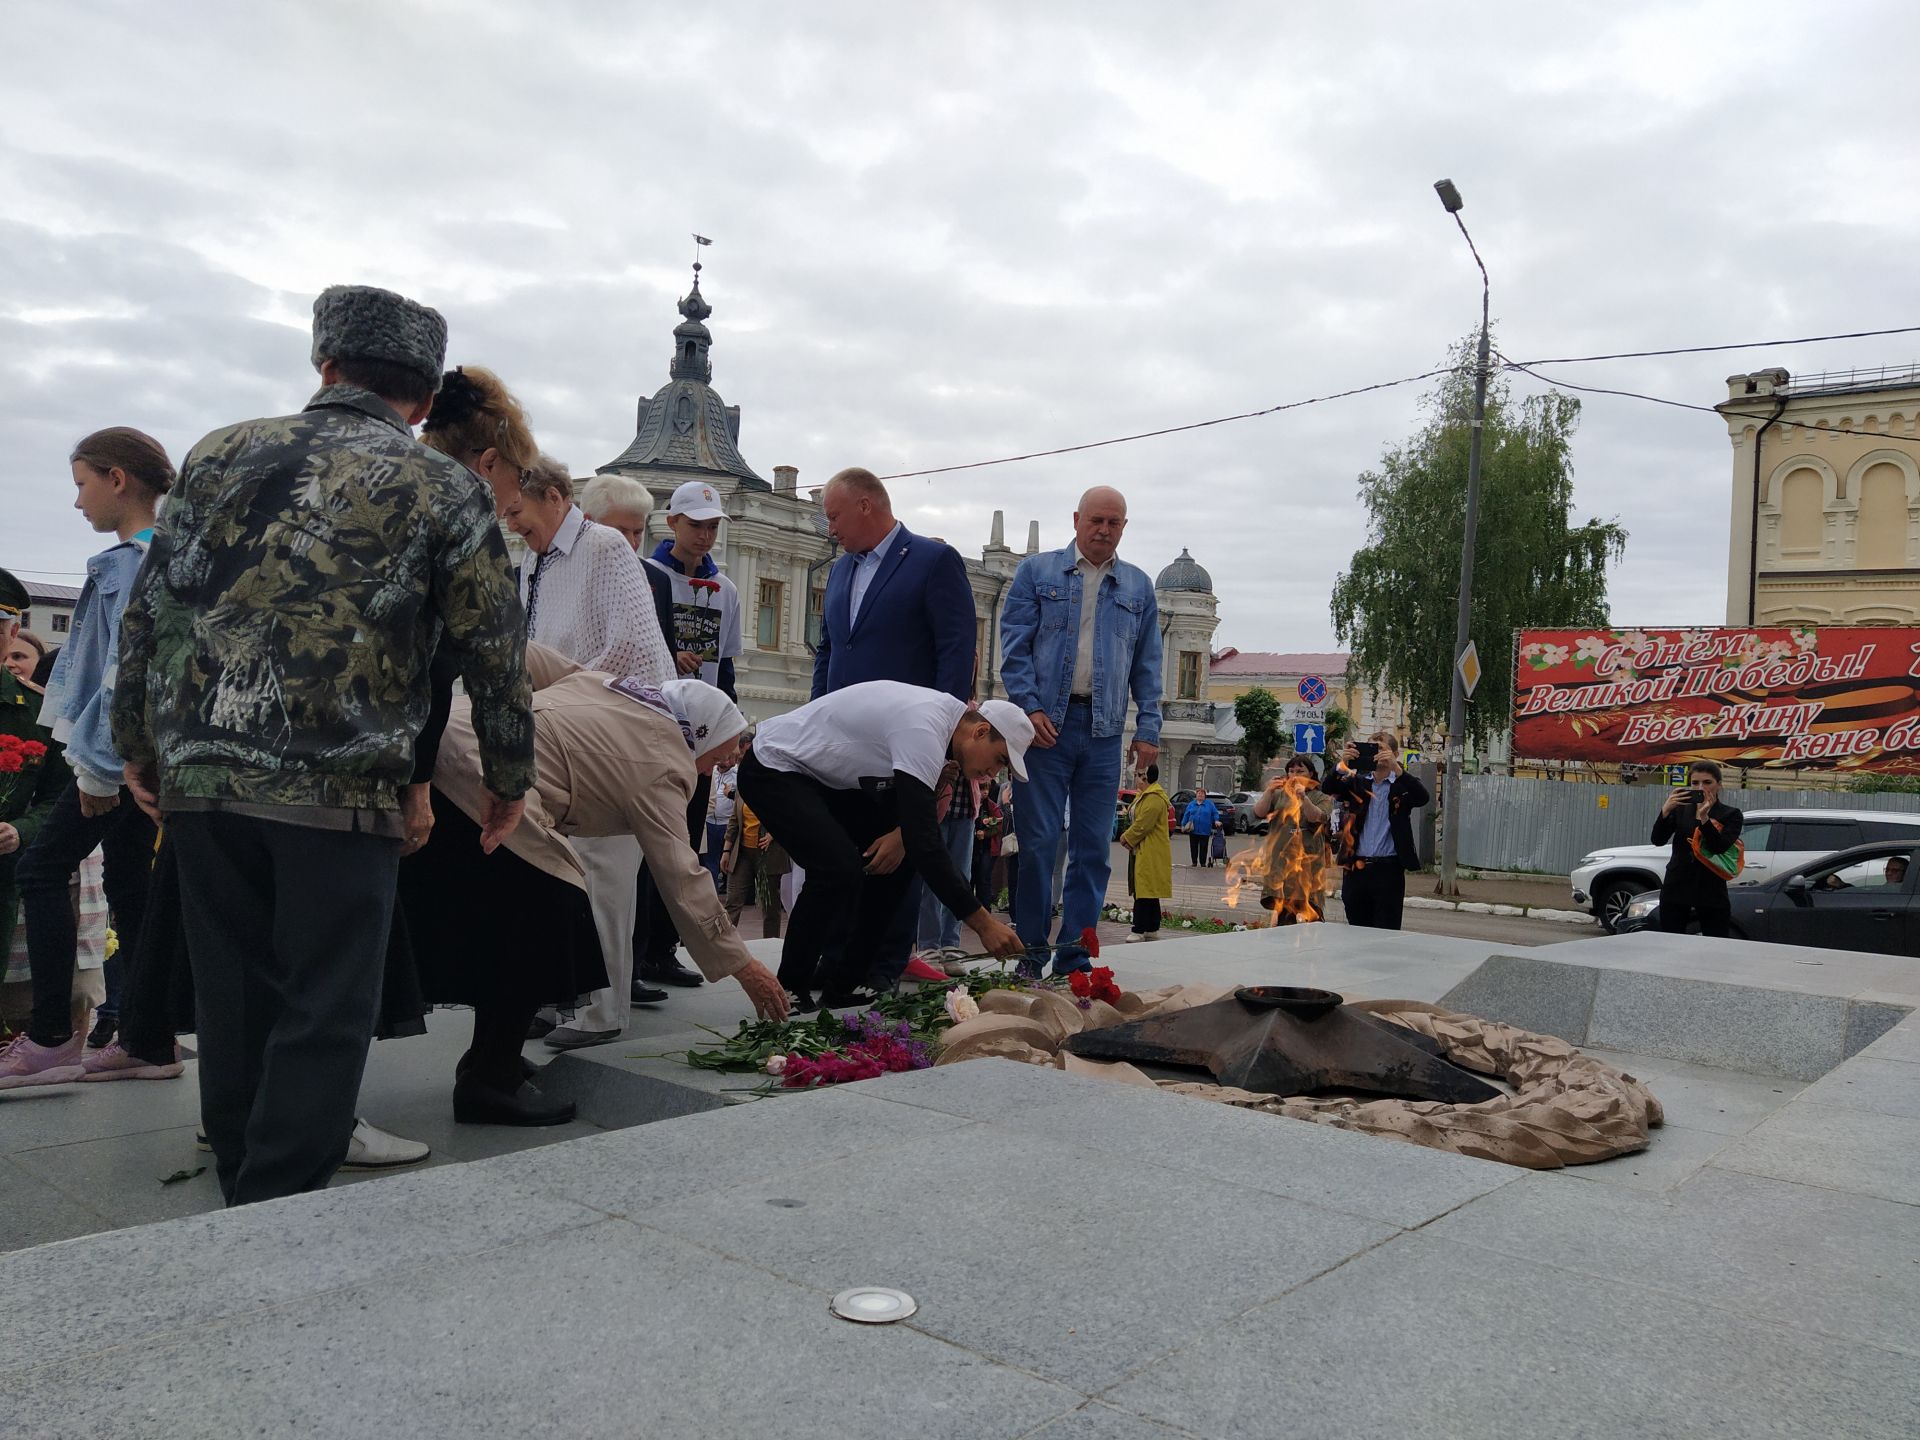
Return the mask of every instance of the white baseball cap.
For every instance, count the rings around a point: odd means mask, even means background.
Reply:
[[[708,482],[688,481],[676,488],[671,497],[666,512],[669,516],[678,516],[697,521],[704,521],[724,518],[725,512],[719,493]]]
[[[1026,752],[1035,738],[1034,726],[1028,715],[1011,702],[1003,699],[994,699],[980,703],[977,711],[1007,743],[1010,770],[1015,778],[1025,783],[1028,777],[1024,761]]]

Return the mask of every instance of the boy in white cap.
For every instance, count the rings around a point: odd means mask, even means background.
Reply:
[[[803,1008],[809,1008],[817,971],[822,1005],[863,1004],[874,997],[856,987],[868,972],[914,874],[997,956],[1020,955],[1020,937],[981,906],[947,851],[935,818],[935,793],[947,779],[985,780],[1006,769],[1023,779],[1035,729],[1028,716],[1006,700],[990,700],[976,707],[943,692],[890,681],[869,681],[834,691],[794,711],[762,722],[738,771],[740,795],[807,876],[789,921],[779,978]]]
[[[706,482],[690,481],[678,486],[669,501],[666,518],[672,536],[658,544],[647,561],[668,576],[673,588],[674,656],[679,675],[704,680],[737,701],[733,659],[742,652],[740,598],[734,583],[720,571],[711,556],[725,512],[718,491]]]

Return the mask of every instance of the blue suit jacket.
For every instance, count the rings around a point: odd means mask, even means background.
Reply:
[[[960,554],[944,542],[913,534],[902,525],[863,596],[857,622],[849,619],[854,556],[845,554],[832,566],[826,590],[824,635],[815,656],[811,698],[867,681],[888,680],[939,690],[964,700],[972,698],[977,631],[973,595]]]

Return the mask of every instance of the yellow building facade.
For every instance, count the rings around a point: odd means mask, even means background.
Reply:
[[[1893,371],[1847,371],[1795,378],[1782,368],[1729,377],[1729,399],[1716,407],[1728,425],[1733,463],[1726,623],[1731,626],[1798,624],[1920,625],[1920,369]]]

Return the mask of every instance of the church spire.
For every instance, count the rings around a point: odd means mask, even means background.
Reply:
[[[693,265],[693,289],[678,302],[679,313],[685,318],[674,330],[675,348],[669,374],[671,379],[711,383],[712,371],[709,350],[712,338],[703,321],[714,312],[700,291],[701,264],[697,261]]]

